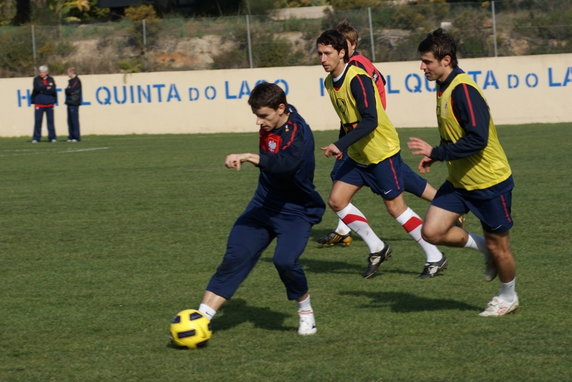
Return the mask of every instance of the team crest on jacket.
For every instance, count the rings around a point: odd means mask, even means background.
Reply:
[[[269,152],[270,153],[276,153],[280,151],[280,148],[282,140],[280,136],[274,135],[269,135],[265,137],[265,151]]]
[[[271,152],[275,152],[276,150],[277,145],[275,141],[274,140],[270,140],[268,143],[268,150]]]

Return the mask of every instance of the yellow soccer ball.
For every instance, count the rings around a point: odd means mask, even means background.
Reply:
[[[172,320],[170,326],[170,334],[174,345],[191,349],[194,349],[204,347],[208,342],[212,335],[210,320],[202,313],[197,310],[191,309],[180,311]]]

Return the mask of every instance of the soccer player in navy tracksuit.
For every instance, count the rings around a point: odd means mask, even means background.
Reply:
[[[423,155],[418,167],[420,172],[428,172],[435,161],[446,161],[449,174],[446,181],[439,189],[426,215],[426,220],[422,232],[424,238],[431,243],[478,250],[484,254],[486,259],[485,280],[492,281],[498,273],[500,283],[499,295],[493,297],[484,311],[479,315],[496,317],[511,313],[519,307],[519,301],[515,290],[516,266],[509,240],[509,231],[513,225],[511,214],[512,190],[514,186],[511,168],[501,144],[483,92],[471,78],[458,67],[455,40],[440,28],[427,35],[418,48],[421,59],[421,68],[428,80],[437,82],[437,114],[438,128],[441,141],[440,145],[433,147],[425,141],[414,137],[410,138],[408,145],[415,155]],[[456,217],[469,211],[473,212],[480,220],[484,233],[484,237],[467,232],[453,225]]]
[[[274,238],[277,242],[273,258],[274,265],[285,287],[288,300],[297,300],[299,319],[299,335],[309,335],[317,332],[305,274],[298,260],[304,250],[311,232],[312,225],[319,223],[325,209],[325,203],[314,187],[313,180],[315,165],[313,135],[308,125],[292,106],[287,104],[285,93],[278,85],[264,82],[257,85],[252,91],[248,102],[256,116],[256,122],[259,126],[259,154],[249,153],[231,154],[226,157],[225,164],[227,168],[240,170],[242,163],[249,162],[259,168],[260,172],[257,188],[245,211],[239,216],[230,233],[224,258],[209,282],[199,308],[210,320],[226,300],[230,299],[253,268],[263,252]]]
[[[35,122],[32,143],[38,143],[41,139],[41,132],[43,116],[44,112],[46,114],[48,134],[48,142],[56,142],[56,135],[54,121],[54,112],[53,108],[57,101],[57,96],[56,85],[54,79],[48,75],[48,67],[44,65],[39,67],[39,75],[34,78],[33,83],[33,89],[31,97],[31,101],[35,106]]]

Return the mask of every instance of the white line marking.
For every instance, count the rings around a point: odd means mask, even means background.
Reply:
[[[99,150],[106,150],[111,148],[109,147],[95,147],[91,148],[68,149],[64,151],[48,150],[36,150],[32,149],[16,150],[0,150],[0,157],[20,156],[25,155],[51,154],[56,153],[71,153],[92,151]]]
[[[82,152],[100,150],[105,150],[110,148],[108,147],[96,147],[92,148],[74,149],[69,149],[59,153],[69,153]]]

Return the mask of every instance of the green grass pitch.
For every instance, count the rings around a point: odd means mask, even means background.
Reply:
[[[428,280],[415,279],[425,260],[420,249],[385,211],[380,199],[364,188],[354,202],[367,215],[375,231],[394,246],[394,254],[378,276],[368,281],[359,276],[367,257],[367,246],[359,239],[349,248],[320,248],[313,240],[333,228],[337,218],[330,210],[316,227],[301,261],[308,275],[319,334],[309,337],[298,337],[295,304],[289,301],[273,267],[269,247],[248,279],[213,321],[214,335],[206,349],[182,351],[168,347],[168,324],[173,315],[184,308],[197,308],[204,288],[224,253],[228,231],[252,195],[259,171],[247,164],[240,173],[223,168],[225,154],[257,150],[257,132],[231,134],[86,136],[82,143],[30,144],[23,138],[0,138],[1,181],[0,192],[0,381],[378,381],[563,381],[572,378],[571,307],[571,161],[572,124],[499,126],[499,135],[510,160],[514,174],[512,247],[518,262],[517,288],[522,306],[515,314],[500,318],[482,318],[477,315],[498,290],[498,283],[482,281],[482,257],[473,251],[444,248],[451,264],[443,276]],[[335,140],[337,131],[315,132],[317,165],[315,182],[324,199],[329,195],[331,160],[322,156],[319,148]],[[437,130],[431,129],[399,129],[405,161],[416,169],[417,159],[411,156],[404,142],[412,135],[437,143]],[[437,187],[445,179],[445,165],[438,164],[427,177]],[[405,199],[422,216],[428,204],[410,195]],[[475,216],[468,215],[467,229],[482,232]]]

